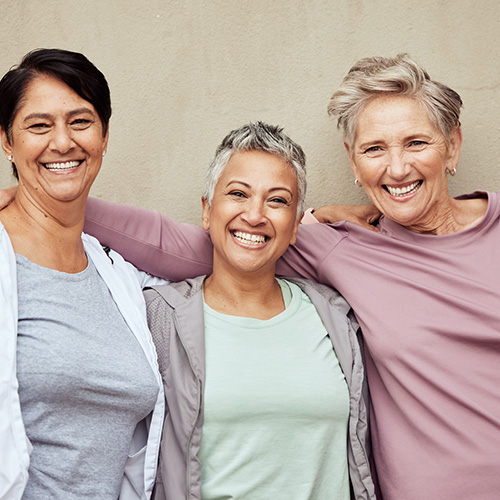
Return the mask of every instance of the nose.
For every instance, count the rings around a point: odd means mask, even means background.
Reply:
[[[53,128],[50,144],[50,148],[54,151],[56,151],[63,154],[68,152],[73,147],[74,143],[72,136],[72,132],[67,126],[60,125]]]
[[[256,226],[260,225],[264,223],[266,219],[265,214],[265,208],[263,200],[259,200],[254,198],[248,200],[244,210],[241,215],[242,219],[246,222],[251,226]]]
[[[409,174],[411,170],[411,166],[408,158],[406,158],[404,152],[399,150],[391,152],[389,156],[389,165],[387,169],[388,174],[395,180],[402,180]]]

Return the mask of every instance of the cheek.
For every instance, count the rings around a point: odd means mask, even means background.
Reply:
[[[288,214],[284,217],[283,218],[279,226],[279,229],[285,236],[286,234],[287,238],[292,236],[296,230],[297,226],[297,222],[296,217],[294,212],[293,216],[292,214]]]
[[[384,175],[388,169],[388,162],[383,158],[378,159],[372,159],[363,163],[361,168],[362,176],[370,182],[374,183],[378,183],[379,181]]]
[[[371,165],[367,163],[366,159],[363,160],[357,159],[358,160],[352,163],[352,168],[355,174],[356,174],[360,177],[366,177],[368,172],[369,172],[372,167]]]
[[[219,239],[225,237],[225,227],[224,220],[220,213],[219,214],[213,211],[208,218],[209,228],[210,234],[212,239],[214,238]]]
[[[380,176],[378,172],[372,168],[373,169],[364,168],[358,169],[358,177],[363,187],[373,186],[378,184],[378,180]]]
[[[429,178],[439,178],[443,177],[446,173],[446,164],[445,159],[440,155],[436,154],[425,159],[425,161],[422,161],[420,170],[422,174]]]

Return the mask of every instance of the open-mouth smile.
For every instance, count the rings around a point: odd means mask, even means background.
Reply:
[[[423,182],[421,179],[412,183],[402,187],[393,187],[389,185],[383,185],[383,188],[391,195],[395,197],[402,197],[410,195],[414,193],[419,189]]]
[[[256,246],[264,244],[269,238],[267,236],[256,234],[252,234],[240,231],[233,231],[232,233],[235,238],[242,243],[246,245],[252,245]]]
[[[84,160],[76,160],[74,161],[58,162],[44,163],[43,165],[47,170],[52,171],[61,171],[70,170],[76,168],[82,164]]]

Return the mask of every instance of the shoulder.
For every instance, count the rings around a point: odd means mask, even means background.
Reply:
[[[9,236],[4,226],[0,221],[0,257],[2,264],[0,271],[6,272],[7,268],[11,268],[15,269],[15,256],[11,241]],[[0,272],[0,276],[4,276],[2,272]]]
[[[299,225],[298,236],[305,239],[306,237],[309,242],[318,240],[326,237],[330,241],[330,245],[332,241],[340,241],[348,235],[347,224],[344,220],[343,222],[333,223],[302,224]]]
[[[335,289],[329,286],[321,284],[315,281],[299,278],[286,278],[286,280],[297,285],[311,300],[314,305],[318,308],[318,303],[324,303],[340,312],[343,315],[347,316],[352,308],[342,295]]]
[[[452,199],[456,208],[456,217],[461,224],[465,226],[474,226],[486,213],[490,204],[497,205],[498,203],[498,198],[497,193],[475,192],[469,195],[463,195]]]
[[[107,256],[100,242],[96,238],[85,233],[82,233],[82,240],[84,244],[85,250],[91,257],[94,261],[97,260],[99,261]],[[118,255],[115,251],[114,254]],[[101,261],[104,262],[104,260]]]
[[[190,280],[151,287],[144,290],[144,296],[146,304],[147,319],[151,334],[157,350],[161,373],[165,377],[165,365],[172,339],[172,332],[176,331],[178,326],[173,318],[174,313],[181,324],[185,325],[188,338],[192,338],[198,328],[196,318],[203,318],[203,304],[201,291],[204,279],[204,275]]]
[[[456,204],[459,208],[462,222],[469,227],[481,227],[485,225],[490,229],[498,227],[492,222],[497,222],[500,215],[500,193],[496,192],[476,191],[475,192],[458,196],[454,198]]]
[[[11,248],[10,239],[6,229],[3,225],[1,221],[0,222],[0,245],[3,245],[1,246],[7,248]]]
[[[173,282],[165,285],[161,285],[153,287],[149,287],[144,290],[144,294],[148,308],[149,309],[151,303],[156,306],[160,302],[166,303],[170,308],[174,309],[188,303],[202,291],[205,276],[200,276],[198,277],[178,282]]]
[[[98,267],[104,265],[108,267],[111,266],[116,271],[125,271],[130,274],[133,274],[131,269],[136,269],[131,264],[124,260],[122,256],[117,252],[102,245],[98,239],[85,233],[82,233],[82,239],[86,251]]]
[[[86,253],[93,262],[102,278],[110,290],[115,300],[126,301],[130,299],[144,311],[144,300],[142,290],[143,286],[139,271],[131,264],[123,259],[120,254],[111,250],[105,251],[99,241],[93,237],[83,233],[82,238]]]
[[[296,242],[290,246],[291,253],[297,252],[307,258],[311,265],[318,265],[322,260],[339,246],[339,244],[347,239],[349,235],[349,229],[346,222],[334,223],[336,224],[321,223],[305,225],[299,225]]]
[[[472,194],[477,194],[484,198],[488,206],[488,210],[495,214],[500,213],[500,192],[476,192]]]

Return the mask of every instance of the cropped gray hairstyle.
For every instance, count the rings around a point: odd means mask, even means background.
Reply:
[[[406,54],[402,53],[393,58],[375,57],[361,59],[350,70],[339,88],[332,96],[328,105],[328,113],[333,116],[338,116],[337,126],[343,130],[344,141],[352,148],[359,115],[367,103],[375,97],[400,95],[408,97],[420,102],[426,107],[429,118],[433,124],[442,134],[448,143],[452,132],[460,125],[460,109],[462,105],[462,101],[458,93],[441,83],[431,80],[429,74]]]
[[[282,159],[292,167],[297,177],[298,189],[297,218],[301,216],[303,212],[307,185],[306,180],[306,156],[301,147],[286,135],[281,127],[269,125],[259,121],[255,123],[250,123],[232,131],[226,136],[216,150],[215,155],[207,170],[203,196],[211,206],[213,198],[215,187],[232,155],[237,152],[260,151],[269,153]]]

